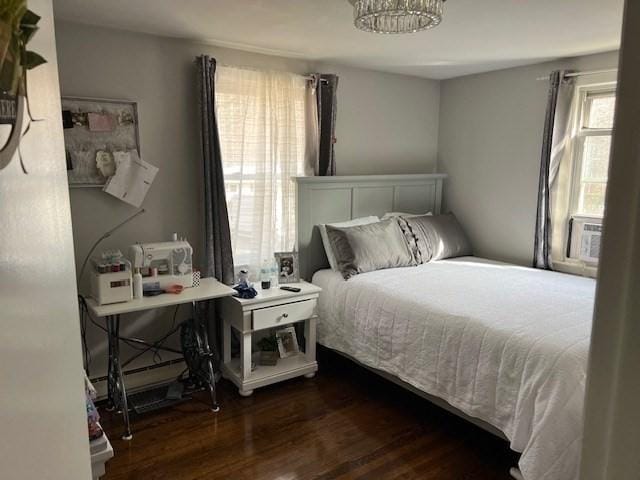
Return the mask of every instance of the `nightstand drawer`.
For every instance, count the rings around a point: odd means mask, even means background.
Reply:
[[[253,311],[253,330],[258,330],[275,327],[307,319],[315,315],[316,300],[308,300],[306,301],[296,302],[267,308],[259,309]]]

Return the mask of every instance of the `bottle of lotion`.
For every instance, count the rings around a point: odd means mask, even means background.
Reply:
[[[140,272],[140,268],[136,268],[133,277],[133,297],[138,299],[143,297],[143,291],[142,276]]]

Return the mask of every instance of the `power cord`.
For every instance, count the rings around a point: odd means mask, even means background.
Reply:
[[[91,247],[88,252],[84,259],[80,270],[78,276],[77,281],[78,285],[79,285],[88,262],[92,254],[101,242],[112,235],[116,231],[131,221],[138,216],[145,213],[146,209],[142,209],[137,212],[126,219],[111,229],[106,232],[99,238],[95,242]]]
[[[83,295],[78,295],[80,315],[81,331],[82,345],[84,357],[84,365],[88,378],[89,374],[91,361],[91,354],[88,348],[86,336],[86,330],[87,324],[86,320],[87,316],[98,327],[105,331],[107,330],[100,326],[94,321],[90,315]],[[78,290],[80,287],[80,282],[90,257],[101,242],[112,235],[116,231],[131,221],[138,216],[145,213],[146,209],[141,209],[103,234],[101,237],[96,240],[89,250],[82,263],[77,279]]]
[[[86,303],[81,295],[78,295],[79,304],[81,308],[80,309],[80,319],[81,335],[83,354],[84,367],[88,378],[90,375],[91,353],[89,349],[86,336],[87,330],[87,315],[84,313],[87,312],[86,308]]]

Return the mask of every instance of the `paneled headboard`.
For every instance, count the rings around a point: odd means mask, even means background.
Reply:
[[[338,176],[328,177],[297,177],[297,237],[301,278],[309,280],[316,271],[329,266],[317,225],[345,221],[359,217],[375,215],[382,217],[386,212],[403,212],[420,214],[431,211],[435,214],[440,213],[441,208],[442,186],[446,174],[413,174],[407,175]]]

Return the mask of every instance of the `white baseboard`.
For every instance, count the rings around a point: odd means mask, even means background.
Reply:
[[[125,373],[125,384],[128,394],[145,389],[149,387],[165,384],[175,380],[178,376],[187,367],[183,361],[179,361],[165,366],[146,369],[132,373]],[[97,390],[98,400],[102,400],[107,398],[107,379],[97,381],[92,379],[92,383]]]

